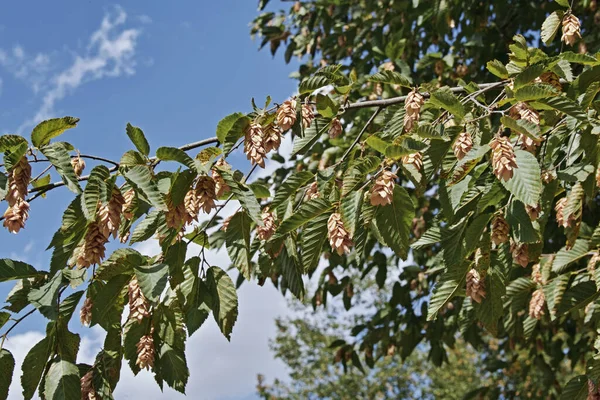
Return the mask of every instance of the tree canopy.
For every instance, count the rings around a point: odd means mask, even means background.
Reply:
[[[38,206],[46,192],[65,186],[74,196],[47,248],[52,252],[50,264],[41,270],[18,260],[0,259],[0,281],[16,282],[0,315],[3,339],[27,316],[37,312],[48,319],[46,337],[32,347],[23,364],[23,398],[30,399],[38,389],[43,399],[112,398],[125,359],[134,373],[150,368],[158,384],[184,392],[189,376],[185,354],[186,340],[212,316],[225,336],[230,339],[238,314],[237,285],[272,283],[283,291],[322,308],[338,296],[347,310],[356,306],[355,280],[375,278],[375,285],[384,289],[385,301],[371,304],[369,315],[350,328],[332,348],[343,368],[371,369],[392,350],[403,360],[426,347],[428,360],[437,367],[448,361],[458,341],[482,352],[495,349],[486,373],[505,371],[530,383],[527,394],[537,397],[585,398],[598,395],[598,327],[599,195],[600,33],[596,0],[515,1],[411,0],[279,2],[283,12],[269,11],[275,6],[264,0],[250,30],[275,56],[280,48],[286,60],[300,56],[298,92],[290,98],[249,102],[249,108],[224,117],[216,128],[216,136],[179,147],[152,148],[143,130],[129,123],[124,130],[133,146],[118,161],[91,154],[57,138],[79,123],[73,116],[42,121],[28,136],[1,135],[4,173],[0,174],[0,195],[6,207],[2,224],[11,232],[25,234],[29,208]],[[92,366],[76,362],[80,338],[67,327],[77,309],[83,324],[103,327],[107,337]],[[0,398],[7,394],[15,363],[8,349],[0,349]],[[239,277],[235,284],[224,265],[214,266],[203,250],[225,248]],[[157,256],[141,255],[132,245],[157,238],[163,251]],[[499,394],[494,383],[482,379],[475,392],[492,397],[516,395],[514,390]],[[234,151],[246,153],[249,168],[235,171],[226,160]],[[281,163],[273,176],[252,180],[253,172],[269,163]],[[291,154],[278,152],[284,134],[293,140]],[[316,291],[306,294],[305,276],[316,276]],[[234,215],[220,215],[230,201],[240,205]],[[106,255],[106,243],[118,240],[125,245]],[[197,257],[185,257],[191,243],[202,247]],[[578,371],[566,384],[561,380],[565,370]],[[87,176],[81,174],[91,159],[96,163]]]

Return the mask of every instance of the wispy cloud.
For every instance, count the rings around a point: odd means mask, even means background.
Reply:
[[[120,7],[116,7],[113,11],[105,15],[100,26],[90,37],[87,45],[84,54],[76,54],[71,65],[52,76],[49,80],[50,84],[42,90],[42,102],[38,110],[33,117],[23,123],[18,130],[20,132],[43,120],[55,116],[55,105],[82,85],[89,82],[109,77],[129,76],[135,74],[136,61],[135,57],[138,38],[142,30],[138,28],[125,28],[127,13]],[[25,58],[25,51],[19,47],[13,50],[13,57],[6,57],[11,60],[19,59],[19,55]],[[46,60],[43,55],[37,55],[30,63],[37,65],[41,68]],[[0,52],[0,64],[3,56]],[[8,56],[5,51],[4,56]]]

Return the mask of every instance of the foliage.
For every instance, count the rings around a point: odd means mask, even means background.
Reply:
[[[166,384],[184,393],[189,374],[185,354],[186,340],[212,315],[225,337],[230,338],[239,312],[236,285],[222,266],[212,266],[204,250],[226,248],[240,274],[237,286],[249,278],[263,285],[268,278],[284,293],[305,297],[304,275],[318,275],[318,286],[310,300],[316,308],[340,295],[347,310],[356,305],[351,276],[368,276],[374,270],[376,286],[392,288],[388,299],[371,307],[373,314],[352,328],[344,346],[355,368],[384,358],[392,347],[406,360],[415,349],[428,349],[427,359],[437,367],[448,361],[458,336],[478,350],[492,342],[508,368],[521,377],[542,374],[527,390],[539,397],[579,394],[598,383],[598,295],[596,266],[600,242],[598,124],[600,80],[599,29],[594,29],[594,0],[545,2],[535,8],[528,0],[507,2],[395,0],[346,2],[324,1],[294,3],[288,12],[260,14],[252,28],[274,52],[287,41],[286,58],[307,56],[295,77],[300,78],[298,96],[272,105],[269,97],[261,109],[253,100],[251,112],[227,115],[216,128],[217,137],[183,146],[154,149],[141,128],[128,124],[124,129],[133,146],[118,162],[78,153],[70,144],[56,139],[76,126],[78,118],[67,117],[41,122],[28,139],[18,135],[0,136],[5,173],[0,174],[0,198],[6,201],[3,225],[15,234],[24,228],[32,202],[49,191],[66,185],[75,195],[48,247],[52,251],[51,264],[41,270],[16,260],[0,260],[0,280],[16,282],[5,307],[14,321],[5,326],[4,339],[23,318],[38,310],[48,321],[47,336],[32,348],[23,365],[23,397],[30,399],[39,387],[43,397],[74,397],[96,393],[111,399],[125,357],[135,374],[142,368],[151,369],[160,388]],[[106,331],[106,340],[93,365],[75,365],[80,338],[67,328],[80,298],[84,301],[80,314],[82,324],[98,325]],[[246,173],[232,168],[225,160],[242,145],[251,166]],[[152,258],[127,247],[156,237],[162,253]],[[266,163],[282,163],[271,176],[249,184],[252,172]],[[50,166],[55,183],[37,183],[30,164]],[[277,153],[283,133],[293,137],[292,155]],[[81,159],[100,161],[88,176],[81,176]],[[106,254],[106,242],[117,237],[128,246]],[[230,201],[241,206],[232,218],[218,215]],[[562,378],[565,363],[580,374],[565,384]],[[202,247],[198,257],[185,258],[191,242]],[[12,355],[2,349],[5,370],[12,370]],[[556,33],[556,18],[562,16],[562,45]],[[482,379],[480,393],[495,391]],[[466,293],[467,286],[480,288],[476,296]],[[126,323],[121,325],[127,301],[130,308]],[[537,48],[540,29],[546,45]],[[30,304],[34,311],[17,316]],[[211,216],[197,223],[200,214]]]

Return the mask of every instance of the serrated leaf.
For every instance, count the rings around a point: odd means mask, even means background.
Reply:
[[[193,159],[184,151],[178,148],[170,147],[161,147],[157,149],[156,154],[157,158],[164,161],[175,161],[180,163],[193,170],[196,170],[196,166]]]
[[[8,134],[0,136],[0,153],[4,153],[12,148],[19,147],[24,143],[28,146],[27,140],[23,136],[17,135]]]
[[[38,124],[33,130],[31,134],[31,141],[34,147],[40,148],[48,144],[50,140],[62,134],[67,130],[75,127],[80,119],[68,116],[67,117],[57,118],[46,120]]]
[[[150,147],[146,138],[143,132],[139,127],[132,126],[129,122],[126,127],[126,133],[139,152],[146,156],[148,156],[150,152]]]
[[[233,215],[225,232],[225,240],[228,253],[233,265],[239,270],[246,280],[250,281],[251,277],[251,265],[250,242],[250,229],[251,221],[247,213],[242,211]]]
[[[159,190],[154,177],[149,169],[144,166],[136,166],[125,170],[121,169],[121,171],[128,182],[140,190],[157,209],[165,211],[167,207],[162,195]]]
[[[32,347],[26,355],[22,364],[22,371],[21,382],[23,390],[23,396],[25,400],[30,400],[35,393],[45,368],[48,359],[51,353],[52,347],[51,349],[52,342],[49,337],[44,337],[43,339]]]
[[[435,284],[428,308],[427,320],[430,321],[435,319],[438,313],[457,293],[465,284],[465,280],[467,272],[466,264],[461,268],[454,268],[444,273],[440,276],[439,281]]]
[[[304,79],[300,84],[298,89],[300,94],[304,94],[311,93],[320,88],[326,86],[333,82],[326,76],[317,74]]]
[[[316,105],[317,111],[319,115],[325,118],[332,118],[336,116],[338,112],[339,108],[339,104],[332,97],[328,95],[317,94],[316,99]]]
[[[515,132],[523,134],[531,138],[536,141],[540,141],[540,126],[533,123],[524,119],[516,120],[510,117],[506,116],[501,116],[501,122],[505,127],[510,129]]]
[[[304,272],[307,273],[313,271],[318,265],[321,256],[323,245],[327,238],[327,222],[330,216],[330,213],[325,213],[315,218],[309,225],[307,225],[303,230],[301,239],[302,259],[302,264]]]
[[[588,399],[588,377],[584,375],[580,375],[571,379],[565,386],[562,391],[560,398],[562,400],[584,400]],[[567,1],[565,0],[556,0],[556,2],[560,4]],[[567,5],[563,5],[568,8],[568,2]]]
[[[305,202],[290,216],[283,221],[276,231],[276,237],[282,236],[297,229],[313,220],[316,217],[332,209],[333,205],[325,199],[317,198],[316,199],[312,199]]]
[[[568,251],[565,246],[557,252],[552,265],[552,269],[554,273],[560,274],[565,271],[570,264],[579,260],[586,256],[588,254],[589,246],[589,242],[584,239],[577,239],[574,244],[572,248]]]
[[[169,268],[168,264],[158,263],[151,265],[141,265],[134,268],[138,283],[145,297],[153,304],[157,303],[166,286],[168,279]]]
[[[512,229],[512,232],[515,238],[518,243],[535,243],[540,241],[539,223],[532,223],[523,203],[514,199],[509,205],[506,214],[506,219]]]
[[[536,206],[539,202],[542,190],[541,173],[539,165],[536,158],[529,152],[522,150],[515,150],[516,161],[518,168],[514,169],[514,174],[512,178],[507,181],[500,180],[506,189],[513,194],[515,198],[523,202],[525,205]]]
[[[486,66],[487,70],[496,76],[502,79],[506,79],[509,77],[508,72],[506,68],[503,63],[497,60],[495,60],[487,62]]]
[[[81,386],[79,370],[75,364],[64,360],[60,360],[51,364],[46,376],[44,392],[46,399],[57,400],[81,400]]]
[[[185,352],[175,349],[166,343],[163,343],[158,352],[158,364],[160,372],[160,375],[169,386],[177,391],[185,394],[185,389],[189,376],[189,370],[187,366],[187,362],[185,356]]]
[[[349,233],[350,237],[354,237],[355,232],[358,225],[360,216],[363,199],[363,191],[355,191],[350,193],[344,197],[340,201],[340,211],[343,223],[345,228]]]
[[[454,115],[458,124],[464,118],[465,114],[465,110],[459,99],[447,88],[442,88],[432,93],[429,102],[434,105],[442,108],[450,113]]]
[[[559,92],[551,86],[547,84],[539,83],[533,83],[515,90],[514,95],[517,100],[522,102],[526,102],[530,101],[550,98],[559,95]]]
[[[93,168],[90,174],[90,177],[81,197],[81,201],[82,209],[87,220],[93,222],[96,218],[96,212],[100,201],[102,197],[105,197],[107,190],[105,181],[110,178],[110,173],[107,167],[100,165]]]
[[[206,280],[207,286],[212,296],[212,308],[214,317],[221,331],[226,338],[230,340],[233,327],[237,319],[238,313],[238,300],[235,285],[227,273],[218,267],[213,266],[208,269],[206,273]]]
[[[250,217],[257,225],[262,226],[263,224],[261,217],[261,207],[253,191],[244,183],[236,181],[231,173],[231,172],[223,169],[219,169],[219,172],[226,184],[231,188],[231,192],[235,199],[239,201]]]
[[[286,287],[295,296],[300,300],[303,300],[305,291],[304,285],[302,277],[302,272],[297,250],[297,246],[295,240],[292,236],[288,236],[284,242],[285,248],[277,260],[279,264],[282,276],[282,286]]]
[[[586,54],[576,53],[570,51],[566,51],[561,53],[559,57],[564,60],[573,63],[581,64],[586,65],[596,65],[600,62],[594,57]]]
[[[247,116],[242,114],[231,124],[225,135],[224,141],[222,142],[223,146],[223,153],[227,155],[239,139],[243,137],[247,128],[251,121]],[[229,126],[229,121],[226,125]],[[225,128],[226,126],[221,127]]]
[[[489,268],[485,279],[486,287],[486,294],[478,309],[478,314],[479,318],[486,328],[491,333],[496,336],[498,332],[498,321],[503,315],[504,310],[503,305],[503,297],[505,294],[505,276],[503,272],[506,260],[493,257],[490,268]],[[501,256],[503,253],[499,252]]]
[[[244,114],[239,112],[231,114],[220,120],[217,126],[216,134],[218,141],[222,144],[224,143],[228,132],[229,132],[234,125],[236,121],[244,116]]]
[[[303,186],[309,181],[314,178],[314,174],[309,171],[301,171],[299,172],[294,172],[279,186],[271,204],[271,207],[274,209],[285,203],[299,188]]]
[[[133,150],[128,150],[130,151],[125,152],[121,158],[120,163],[119,163],[121,167],[132,167],[140,165],[146,165],[147,161],[142,154],[137,151]]]
[[[130,240],[130,244],[132,244],[145,241],[152,237],[156,231],[157,231],[161,213],[157,210],[154,210],[148,214],[147,217],[137,224],[135,228],[131,234]]]
[[[368,137],[366,141],[366,144],[370,147],[379,152],[383,154],[386,154],[386,150],[389,145],[390,147],[390,143],[379,138],[379,137],[373,135],[369,137]]]
[[[555,0],[556,3],[564,7],[570,7],[569,0]]]
[[[253,182],[255,183],[250,183],[248,186],[250,187],[254,194],[257,198],[266,199],[271,197],[271,194],[269,188],[265,185],[259,183]]]
[[[31,290],[28,296],[28,299],[32,305],[40,311],[46,318],[55,319],[58,314],[58,290],[67,284],[63,280],[63,276],[62,271],[58,271],[50,280],[50,281],[39,288]]]
[[[367,175],[377,169],[381,162],[381,158],[374,156],[369,156],[355,159],[352,163],[346,170],[343,177],[342,196],[343,197],[356,190],[360,186],[362,186]]]
[[[527,67],[515,77],[514,84],[514,91],[533,81],[543,73],[546,69],[548,62],[547,60],[540,63],[534,64]]]
[[[558,307],[557,314],[564,314],[576,309],[584,307],[588,304],[596,299],[600,294],[597,289],[596,284],[592,281],[588,281],[574,285],[564,293],[564,296]]]
[[[540,37],[545,44],[548,45],[554,40],[556,34],[560,28],[562,19],[565,14],[561,11],[554,11],[546,18],[542,25]]]
[[[403,87],[410,88],[412,87],[412,81],[410,78],[403,75],[400,72],[388,70],[383,70],[372,75],[367,78],[368,81],[373,82],[384,83],[403,86]]]
[[[561,96],[559,97],[554,97],[542,100],[538,100],[538,102],[548,106],[565,114],[573,117],[579,120],[583,121],[587,120],[587,115],[582,109],[581,105],[566,97]]]
[[[557,307],[562,301],[564,294],[567,289],[570,278],[569,274],[564,274],[558,276],[553,279],[547,284],[543,286],[543,289],[548,309],[550,312],[550,316],[551,320],[555,320],[557,316]]]
[[[123,300],[126,290],[124,290],[131,278],[130,275],[121,274],[114,277],[104,285],[100,289],[97,294],[93,297],[92,320],[91,324],[92,326],[98,323],[108,320],[108,315],[114,310],[114,306]]]
[[[378,207],[375,216],[377,227],[387,245],[399,256],[405,260],[408,254],[410,233],[412,228],[412,221],[415,214],[413,201],[407,191],[399,185],[395,185],[393,195],[393,199],[392,203],[385,206]]]
[[[15,366],[15,360],[12,354],[8,350],[4,349],[0,349],[0,398],[6,399],[8,396],[10,384],[11,384]]]
[[[11,280],[24,279],[39,276],[46,274],[46,272],[41,271],[37,271],[34,267],[26,263],[9,259],[0,259],[0,282],[3,282]]]
[[[71,159],[66,146],[63,142],[57,142],[40,147],[40,151],[45,155],[61,177],[62,180],[69,189],[75,193],[78,194],[82,192],[78,179],[71,164]]]
[[[296,138],[293,142],[293,146],[291,156],[300,155],[306,154],[312,147],[329,126],[328,122],[326,120],[319,118],[315,118],[310,126],[304,130],[304,136]]]

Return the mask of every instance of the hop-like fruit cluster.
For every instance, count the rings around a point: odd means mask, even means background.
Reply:
[[[212,176],[215,183],[215,193],[217,198],[219,198],[231,190],[219,172],[218,168],[229,170],[231,170],[231,165],[223,158],[221,158],[216,162],[215,167],[218,167],[212,169]]]
[[[485,288],[485,283],[480,274],[476,269],[472,268],[467,274],[466,279],[466,293],[474,302],[481,303],[485,297],[486,293]]]
[[[93,369],[91,369],[80,379],[81,391],[81,400],[96,400],[97,398],[96,392],[93,386]]]
[[[72,166],[76,176],[79,177],[81,176],[86,166],[86,164],[84,160],[78,155],[75,157],[71,158],[71,166]]]
[[[393,192],[395,184],[395,180],[398,178],[395,174],[388,170],[386,170],[377,178],[371,190],[370,197],[371,205],[375,206],[391,204],[393,200]]]
[[[257,123],[252,123],[247,127],[244,145],[244,151],[247,157],[247,159],[251,161],[252,165],[257,164],[264,169],[264,159],[266,155],[265,148],[263,144],[263,133],[262,126]]]
[[[343,127],[339,119],[338,118],[334,118],[331,122],[330,128],[329,131],[329,138],[334,139],[340,136],[343,132]]]
[[[596,385],[592,379],[588,379],[588,393],[587,400],[600,400],[600,390],[598,386]],[[594,303],[589,303],[588,306],[592,304]]]
[[[145,297],[138,283],[137,278],[134,277],[129,283],[128,287],[129,309],[130,307],[129,319],[134,319],[140,324],[144,318],[148,318],[150,315],[149,306],[149,302]]]
[[[308,128],[312,123],[315,117],[312,107],[310,104],[303,104],[302,107],[302,124],[304,129]]]
[[[226,232],[233,216],[234,215],[231,215],[229,216],[223,220],[221,229],[225,232]]]
[[[318,185],[319,184],[315,181],[310,184],[307,188],[305,194],[305,200],[310,200],[314,199],[319,198]]]
[[[216,192],[216,183],[211,177],[207,176],[200,176],[197,181],[196,186],[196,190],[200,209],[205,213],[209,213],[215,208]]]
[[[416,169],[420,171],[423,165],[423,158],[421,153],[419,152],[415,152],[417,153],[414,153],[403,156],[402,161],[403,164],[407,165],[411,165]]]
[[[350,252],[350,248],[353,244],[348,231],[344,228],[343,222],[339,213],[334,213],[329,217],[327,226],[328,228],[328,237],[331,247],[335,251],[340,255]]]
[[[545,295],[544,294],[543,289],[540,288],[533,292],[529,305],[529,316],[535,319],[539,320],[544,314]]]
[[[118,188],[114,187],[112,193],[111,197],[107,204],[104,205],[100,204],[98,215],[98,222],[105,237],[109,238],[111,233],[116,239],[121,221],[121,214],[125,203],[125,199]]]
[[[166,226],[171,229],[175,229],[177,230],[181,229],[183,225],[189,221],[189,215],[187,211],[185,206],[185,202],[181,202],[179,205],[174,205],[170,199],[167,202],[167,210],[165,214]]]
[[[196,220],[198,216],[200,209],[200,205],[198,195],[196,189],[192,187],[186,194],[184,198],[184,206],[187,213],[186,223],[191,223],[191,221]]]
[[[8,181],[8,191],[6,195],[6,199],[8,207],[4,214],[3,226],[11,233],[18,233],[21,229],[25,227],[25,223],[29,215],[29,203],[25,200],[28,193],[28,186],[31,179],[31,167],[25,155],[13,167],[9,172]]]
[[[89,326],[91,322],[92,314],[93,303],[91,298],[87,297],[85,300],[83,305],[80,311],[80,320],[82,325],[85,326]]]
[[[556,73],[549,71],[542,73],[539,78],[536,79],[536,81],[549,84],[559,91],[559,92],[562,91],[562,85],[560,82],[560,78]]]
[[[528,214],[531,220],[534,221],[538,219],[541,212],[541,206],[539,203],[535,206],[526,205],[526,211]]]
[[[277,151],[281,145],[281,141],[282,133],[279,127],[271,122],[264,130],[264,134],[263,145],[266,153],[273,151]]]
[[[573,14],[569,14],[564,17],[562,24],[562,35],[561,39],[566,45],[572,46],[577,40],[581,38],[580,28],[581,28],[579,19]]]
[[[511,246],[512,256],[514,261],[518,264],[525,268],[529,263],[528,244],[524,243],[516,244],[516,243]]]
[[[541,264],[537,263],[532,267],[532,272],[531,277],[534,282],[540,285],[544,284],[540,265]]]
[[[473,145],[473,141],[470,134],[465,131],[460,133],[453,145],[453,150],[455,155],[458,160],[462,160],[468,152],[472,149]]]
[[[295,123],[297,118],[296,111],[297,104],[295,99],[290,99],[282,103],[277,112],[277,125],[284,131],[289,130]]]
[[[13,233],[17,233],[25,227],[25,223],[29,215],[29,211],[30,207],[28,202],[24,200],[19,199],[14,205],[8,207],[4,214],[4,218],[3,225],[9,232]]]
[[[404,119],[404,130],[408,132],[412,130],[413,127],[419,119],[420,115],[420,109],[424,103],[424,99],[422,95],[418,92],[416,88],[407,95],[404,106],[406,111]]]
[[[493,150],[492,157],[492,161],[493,171],[496,177],[505,181],[511,179],[514,173],[514,169],[518,168],[512,143],[505,137],[496,137],[491,141],[490,145]]]
[[[261,216],[263,222],[263,226],[257,226],[257,235],[260,240],[268,240],[272,237],[275,232],[276,227],[275,224],[275,219],[273,214],[267,210],[264,211]]]
[[[575,222],[572,215],[566,216],[564,214],[564,209],[568,202],[568,197],[563,197],[556,202],[555,208],[556,214],[556,218],[558,225],[563,226],[561,227],[567,228]]]
[[[153,328],[150,334],[142,336],[139,341],[137,345],[137,358],[136,363],[140,369],[149,369],[153,368],[155,356],[155,351],[153,338],[152,334]]]
[[[508,241],[510,231],[510,227],[506,220],[502,216],[498,215],[493,218],[492,225],[491,239],[493,243],[497,246]]]
[[[99,264],[105,256],[105,244],[108,240],[104,233],[103,227],[97,222],[91,222],[88,226],[84,241],[78,255],[76,265],[80,268],[86,268],[94,264]]]
[[[136,196],[135,191],[134,189],[128,189],[123,196],[124,200],[123,206],[122,207],[122,211],[121,211],[125,219],[130,220],[133,218],[134,204],[136,200]]]

